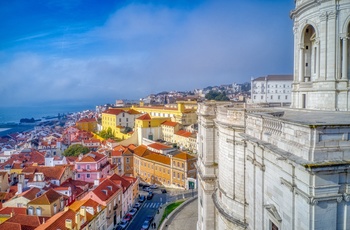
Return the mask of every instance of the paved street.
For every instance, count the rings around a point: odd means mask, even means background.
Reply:
[[[195,200],[188,204],[178,213],[170,219],[169,220],[166,227],[165,226],[164,230],[192,230],[196,229],[196,226],[198,218],[198,199],[195,199]]]

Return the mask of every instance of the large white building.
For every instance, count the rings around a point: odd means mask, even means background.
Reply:
[[[291,95],[293,79],[293,75],[266,75],[268,76],[259,77],[251,81],[251,99],[252,103],[277,103],[283,105],[290,105],[291,101]]]
[[[350,30],[350,0],[345,0],[295,0],[296,7],[290,15],[294,21],[295,49],[295,64],[291,108],[254,108],[244,104],[205,102],[198,105],[198,161],[197,165],[198,175],[198,230],[239,229],[299,229],[350,229],[350,158],[349,51],[348,37]]]

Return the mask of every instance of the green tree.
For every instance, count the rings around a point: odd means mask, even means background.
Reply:
[[[98,135],[103,138],[106,139],[110,139],[108,138],[115,139],[114,134],[111,128],[110,127],[106,130],[99,131],[101,132],[98,134]]]
[[[225,101],[229,101],[229,98],[227,97],[225,92],[219,92],[211,90],[205,95],[205,98],[208,100]]]
[[[75,144],[70,146],[64,151],[63,155],[66,156],[79,156],[81,154],[85,154],[91,151],[90,150],[88,147],[84,147],[83,145],[79,144]]]

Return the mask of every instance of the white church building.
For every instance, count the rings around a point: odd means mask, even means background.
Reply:
[[[349,40],[350,24],[350,0],[295,0],[296,8],[290,13],[294,23],[294,68],[292,88],[292,99],[290,108],[259,108],[244,104],[235,104],[227,102],[203,102],[198,105],[198,215],[197,230],[260,229],[274,230],[333,229],[350,229],[350,81],[349,58],[350,52]]]

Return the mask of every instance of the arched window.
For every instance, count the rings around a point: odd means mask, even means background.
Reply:
[[[36,210],[36,214],[37,216],[41,216],[42,215],[42,211],[41,207],[37,207]]]
[[[316,39],[316,33],[314,27],[310,25],[308,25],[305,29],[303,35],[303,39],[302,43],[303,45],[301,48],[300,63],[300,77],[301,81],[305,81],[306,82],[315,80],[317,72],[318,64],[317,65],[318,59],[318,49]]]

